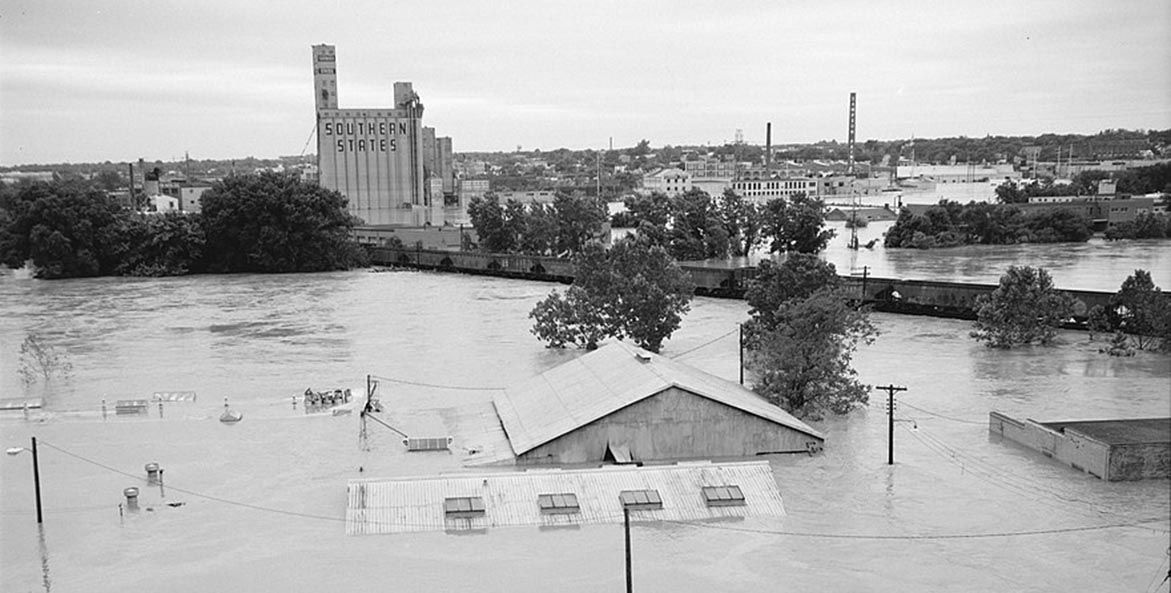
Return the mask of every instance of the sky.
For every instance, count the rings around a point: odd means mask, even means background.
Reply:
[[[197,2],[99,0],[4,0],[0,5],[0,166],[40,163],[199,159],[268,158],[313,152],[314,118],[311,45],[336,45],[340,107],[390,107],[394,81],[411,81],[425,106],[424,123],[453,138],[455,152],[629,147],[646,138],[652,146],[721,144],[735,140],[738,129],[748,143],[763,144],[768,121],[774,144],[847,140],[849,93],[857,92],[857,139],[1074,133],[1091,134],[1108,128],[1171,129],[1171,3],[1166,0],[804,1],[484,1],[208,0]]]

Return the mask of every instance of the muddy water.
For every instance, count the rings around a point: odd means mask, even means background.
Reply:
[[[455,471],[471,442],[458,443],[453,454],[404,454],[395,434],[371,429],[368,451],[360,448],[356,418],[304,415],[290,400],[307,387],[361,386],[368,372],[385,377],[380,387],[393,421],[429,423],[457,433],[461,411],[485,405],[493,388],[526,378],[578,354],[546,350],[528,333],[527,311],[552,287],[535,283],[439,274],[350,272],[338,274],[45,282],[0,277],[0,389],[5,396],[26,393],[16,373],[23,336],[34,333],[65,352],[73,369],[47,392],[47,413],[26,422],[18,411],[0,419],[0,441],[7,449],[38,436],[46,521],[43,535],[35,527],[29,454],[0,460],[0,589],[7,591],[407,590],[566,591],[621,590],[624,582],[621,527],[593,526],[563,532],[514,527],[473,535],[424,534],[368,537],[344,536],[345,482],[352,478]],[[789,515],[783,519],[701,524],[638,524],[633,532],[635,587],[643,591],[719,590],[932,591],[1144,591],[1167,573],[1169,482],[1106,483],[987,436],[987,411],[1047,420],[1171,414],[1171,362],[1153,354],[1118,360],[1100,355],[1084,334],[1064,333],[1058,346],[997,353],[971,342],[964,322],[876,315],[883,336],[858,354],[856,367],[865,383],[906,385],[898,410],[895,466],[887,466],[886,418],[880,404],[817,425],[829,436],[824,454],[772,459]],[[663,353],[728,378],[737,377],[736,326],[746,315],[743,302],[699,299]],[[168,405],[163,418],[102,418],[99,403],[174,390],[195,390],[196,403]],[[142,510],[119,517],[122,488],[142,487]],[[165,489],[142,484],[143,464],[154,461],[165,468]],[[225,397],[246,417],[233,427],[215,421]],[[1141,527],[1101,527],[1153,518]]]

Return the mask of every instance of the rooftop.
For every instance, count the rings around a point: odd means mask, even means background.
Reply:
[[[497,527],[534,526],[546,528],[622,522],[625,499],[632,521],[689,521],[754,516],[781,516],[785,514],[779,489],[767,460],[738,463],[694,463],[641,467],[626,466],[571,470],[562,469],[458,474],[349,481],[347,488],[346,535],[362,535],[433,531],[474,531]]]
[[[1068,429],[1072,429],[1087,436],[1111,445],[1162,443],[1171,443],[1171,418],[1151,418],[1147,419],[1131,419],[1111,420],[1044,422],[1042,425],[1053,430],[1064,433]]]
[[[506,390],[495,397],[494,404],[515,454],[519,455],[623,408],[673,387],[698,395],[821,439],[823,435],[785,411],[738,384],[709,374],[689,366],[620,342],[615,342],[544,372],[533,379]]]

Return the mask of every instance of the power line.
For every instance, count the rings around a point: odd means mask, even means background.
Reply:
[[[1160,518],[1155,518],[1123,523],[1097,525],[1022,531],[964,534],[889,535],[885,534],[839,534],[756,529],[701,522],[691,522],[672,520],[664,520],[663,522],[720,530],[771,535],[837,539],[874,540],[944,540],[967,539],[985,539],[1062,534],[1141,526],[1139,524],[1165,520]]]
[[[385,377],[377,375],[370,376],[379,380],[402,384],[424,387],[453,390],[481,391],[504,390],[504,387],[486,386],[481,387],[438,384],[414,381]]]
[[[678,359],[695,351],[710,345],[731,335],[738,332],[740,328],[728,332],[710,340],[676,355],[669,357],[673,360]]]
[[[1080,498],[1065,495],[1058,491],[1040,487],[1032,480],[1024,476],[1011,473],[950,446],[939,438],[925,431],[915,431],[907,431],[930,450],[957,464],[966,472],[977,478],[990,484],[1028,497],[1037,502],[1056,509],[1067,510],[1066,506],[1048,502],[1043,498],[1035,498],[1038,494],[1050,496],[1068,503],[1080,503],[1087,506],[1092,513],[1082,513],[1089,517],[1111,516],[1126,520],[1132,519],[1123,514],[1102,509],[1098,503]],[[1147,527],[1136,526],[1136,528],[1165,533],[1169,531]]]
[[[200,493],[166,484],[166,488],[186,494],[226,504],[286,515],[321,520],[346,521],[342,518],[297,512],[237,501]],[[139,475],[129,473],[69,451],[47,442],[40,443],[62,453],[82,461],[121,475],[140,481],[149,481]]]
[[[906,535],[805,532],[743,528],[708,523],[671,520],[660,520],[661,522],[724,530],[771,535],[818,538],[865,540],[933,540],[978,539],[1062,534],[1128,527],[1147,529],[1143,524],[1168,520],[1163,518],[1148,518],[1119,523],[1039,530],[967,534],[916,534]],[[347,522],[345,517],[310,514],[227,499],[177,487],[167,484],[167,489],[221,503],[250,509],[302,518],[335,522]],[[150,482],[141,476],[123,471],[103,463],[82,456],[42,440],[44,445],[72,457],[114,473],[140,481]],[[430,527],[430,525],[401,522],[387,523],[393,525],[417,527]],[[545,524],[540,522],[527,522],[509,526],[539,526]],[[617,518],[616,514],[606,514],[606,518]],[[368,522],[377,525],[383,522]]]
[[[915,406],[905,401],[901,402],[908,407],[926,414],[944,419],[956,422],[979,425],[983,426],[988,423],[981,421],[974,421],[965,419],[957,418],[934,412]]]

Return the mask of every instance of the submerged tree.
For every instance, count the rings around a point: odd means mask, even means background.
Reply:
[[[1006,349],[1035,342],[1044,345],[1051,342],[1061,324],[1073,316],[1073,299],[1066,293],[1056,289],[1048,272],[1043,269],[1026,266],[1011,266],[1000,279],[999,287],[990,294],[978,296],[975,303],[977,319],[971,336],[991,347]]]
[[[22,343],[20,350],[20,364],[18,372],[26,389],[30,389],[39,383],[43,389],[47,388],[54,378],[67,378],[72,370],[72,365],[65,356],[57,348],[44,342],[36,334],[28,334]]]
[[[346,269],[366,264],[366,254],[353,239],[351,232],[358,220],[347,212],[347,200],[339,193],[316,184],[303,182],[297,176],[275,173],[262,173],[258,175],[235,175],[217,183],[202,196],[202,223],[206,239],[204,254],[210,272],[308,272]]]
[[[596,348],[600,341],[610,337],[628,337],[647,350],[658,352],[662,344],[679,326],[690,305],[693,289],[690,279],[664,249],[636,236],[619,240],[609,251],[597,243],[588,244],[582,253],[574,258],[575,272],[574,284],[567,290],[564,297],[555,291],[536,305],[529,315],[536,322],[531,332],[551,347],[563,347],[570,344],[589,349]]]
[[[793,252],[813,254],[824,250],[835,233],[833,229],[825,229],[825,203],[819,198],[807,196],[803,193],[798,193],[787,200],[783,198],[775,198],[766,204],[761,215],[764,236],[771,239],[770,252]]]
[[[749,312],[752,319],[749,323],[750,327],[765,330],[772,330],[777,325],[776,312],[782,304],[797,299],[803,299],[824,288],[836,288],[841,285],[835,266],[811,254],[790,254],[782,263],[777,264],[770,260],[763,260],[757,267],[755,277],[745,290],[745,299],[750,307]]]
[[[827,413],[842,414],[867,403],[870,388],[857,380],[857,374],[850,363],[859,343],[872,343],[878,332],[869,320],[866,311],[853,308],[839,290],[826,287],[802,297],[796,297],[782,303],[770,315],[772,326],[750,333],[748,367],[757,375],[754,390],[775,404],[797,415],[818,420]]]
[[[1133,348],[1140,350],[1162,349],[1171,352],[1171,304],[1158,286],[1154,284],[1149,272],[1138,269],[1122,283],[1119,291],[1111,297],[1107,305],[1094,307],[1088,316],[1092,332],[1115,332],[1115,342],[1128,336]],[[1111,350],[1112,354],[1120,350],[1116,347]]]

